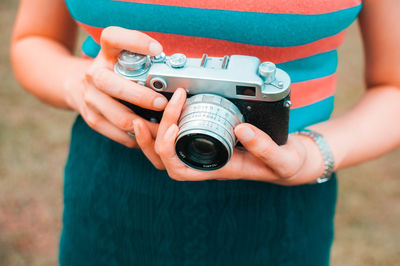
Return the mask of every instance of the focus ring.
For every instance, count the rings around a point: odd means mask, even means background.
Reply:
[[[178,124],[179,130],[175,146],[176,152],[183,163],[196,169],[208,171],[220,168],[228,162],[233,153],[234,147],[237,141],[233,130],[235,126],[243,122],[243,116],[235,105],[227,99],[218,95],[210,94],[197,94],[187,99]],[[213,143],[216,152],[213,154],[208,154],[200,149],[192,149],[201,143]]]

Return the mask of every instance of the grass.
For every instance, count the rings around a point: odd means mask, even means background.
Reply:
[[[57,265],[58,242],[61,225],[63,169],[67,154],[70,128],[74,117],[73,113],[55,109],[43,104],[20,88],[13,78],[8,58],[9,37],[17,6],[16,1],[2,0],[0,4],[0,169],[0,266],[14,266],[27,265],[38,266]],[[400,166],[398,162],[400,157],[400,149],[380,159],[341,171],[339,175],[339,197],[336,220],[336,237],[332,252],[332,265],[350,266],[396,266],[400,260],[400,247],[398,243],[400,236],[399,224],[400,220]],[[362,70],[362,50],[357,26],[350,27],[346,41],[340,50],[339,81],[335,113],[342,113],[356,102],[363,93]]]

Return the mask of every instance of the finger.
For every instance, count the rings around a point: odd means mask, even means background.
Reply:
[[[183,88],[178,88],[175,92],[170,100],[167,105],[164,111],[163,116],[159,125],[157,136],[163,136],[167,130],[173,124],[177,124],[183,107],[185,103],[186,99],[186,92]],[[156,150],[158,149],[159,141],[160,138],[156,138]]]
[[[147,87],[141,85],[124,78],[115,73],[111,70],[104,68],[97,68],[92,70],[88,74],[88,80],[93,83],[95,87],[107,94],[111,96],[128,102],[146,109],[160,111],[164,109],[168,101],[164,96]]]
[[[267,182],[280,185],[289,186],[302,184],[306,183],[302,179],[296,178],[286,178],[284,179],[279,176],[273,171],[263,162],[258,158],[253,155],[247,151],[235,148],[235,150],[231,159],[226,166],[213,172],[219,178],[215,178],[217,179],[224,180],[241,179]]]
[[[136,53],[155,56],[162,52],[162,47],[160,43],[143,32],[113,26],[105,28],[102,32],[100,41],[103,52],[105,57],[109,60],[115,60],[121,50],[126,49]]]
[[[187,176],[193,178],[194,176],[193,174],[189,175],[190,171],[188,167],[183,164],[177,156],[174,148],[175,142],[179,129],[175,124],[172,124],[163,135],[158,135],[159,142],[159,146],[157,151],[164,165],[167,170],[170,177],[176,180],[181,180],[179,181],[187,180]]]
[[[242,149],[235,148],[234,152],[231,159],[224,167],[212,172],[212,174],[221,179],[230,180],[241,179],[267,182],[282,185],[286,185],[301,184],[297,178],[287,178],[283,179],[278,175],[271,169],[261,160],[249,152]]]
[[[134,122],[134,130],[136,138],[136,140],[140,148],[146,156],[152,163],[156,168],[160,170],[164,170],[165,168],[163,163],[158,154],[155,152],[154,147],[155,142],[151,135],[150,131],[142,121],[138,120],[137,120],[135,121]]]
[[[175,142],[179,128],[173,123],[167,131],[166,131],[164,135],[158,135],[159,143],[158,153],[166,168],[170,177],[176,180],[198,181],[212,179],[226,180],[239,179],[252,179],[260,181],[261,180],[273,182],[279,179],[274,172],[265,165],[262,161],[246,151],[236,149],[227,165],[217,170],[208,172],[209,171],[201,171],[188,167],[182,163],[176,154],[174,147]]]
[[[158,125],[149,121],[145,120],[133,112],[129,108],[107,95],[99,91],[90,84],[85,84],[88,88],[83,95],[85,103],[89,106],[95,109],[100,113],[112,123],[120,129],[124,131],[133,131],[133,121],[141,119],[146,122],[151,131],[153,136],[156,136],[158,127]]]
[[[263,181],[269,181],[277,178],[275,173],[264,164],[261,160],[257,158],[246,150],[242,149],[235,148],[231,158],[225,166],[221,168],[211,172],[213,176],[220,178],[231,179],[243,179]]]
[[[108,121],[102,116],[89,108],[88,107],[82,115],[87,124],[94,130],[103,135],[121,144],[130,148],[136,148],[137,144],[135,140],[126,134],[128,133],[121,130]]]
[[[159,142],[159,146],[158,153],[167,171],[169,176],[174,179],[180,181],[200,181],[214,178],[219,177],[214,171],[210,172],[202,171],[191,168],[187,166],[180,160],[176,154],[174,146],[177,136],[179,129],[176,124],[172,124],[166,131],[164,135],[158,135]]]
[[[279,146],[264,132],[250,124],[245,123],[238,125],[235,129],[235,134],[238,139],[249,152],[261,160],[279,176],[283,178],[289,178],[295,175],[300,169],[305,157],[305,151],[300,148],[294,148],[293,145],[287,145]]]

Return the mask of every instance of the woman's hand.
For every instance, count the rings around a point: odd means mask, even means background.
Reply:
[[[316,144],[309,137],[294,135],[290,135],[287,144],[280,146],[275,143],[267,134],[255,127],[249,124],[240,124],[235,129],[236,136],[246,149],[235,148],[233,155],[229,162],[223,168],[213,171],[201,171],[193,169],[183,164],[177,156],[174,148],[175,142],[179,128],[177,124],[181,111],[186,99],[186,92],[182,89],[178,89],[169,102],[166,108],[161,122],[158,129],[157,137],[155,142],[156,150],[160,157],[170,177],[176,180],[196,181],[210,179],[247,179],[270,182],[282,185],[295,185],[309,183],[315,180],[323,174],[323,162],[322,157]]]
[[[142,143],[146,143],[146,155],[151,158],[154,165],[159,169],[163,169],[162,163],[154,151],[154,147],[151,148],[147,146],[146,138],[141,138],[138,142],[127,134],[129,132],[135,133],[135,129],[139,132],[145,132],[153,137],[156,136],[158,125],[145,120],[132,112],[129,108],[119,102],[115,98],[123,100],[144,108],[158,111],[163,110],[168,101],[165,97],[149,88],[128,80],[113,72],[113,67],[121,50],[126,49],[134,52],[153,56],[162,53],[162,46],[156,41],[147,35],[141,32],[115,27],[109,27],[103,30],[101,37],[101,50],[97,57],[89,64],[85,73],[73,76],[65,82],[64,87],[66,92],[68,105],[73,109],[79,112],[90,127],[98,132],[119,143],[131,148],[136,147]]]

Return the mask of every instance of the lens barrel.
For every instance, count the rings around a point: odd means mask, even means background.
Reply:
[[[175,145],[175,149],[178,156],[185,164],[193,168],[206,171],[215,170],[222,167],[228,162],[232,155],[236,140],[234,133],[234,127],[240,123],[244,122],[243,116],[237,107],[230,101],[220,96],[212,94],[197,94],[187,99],[186,103],[179,122],[179,128],[178,137]]]

